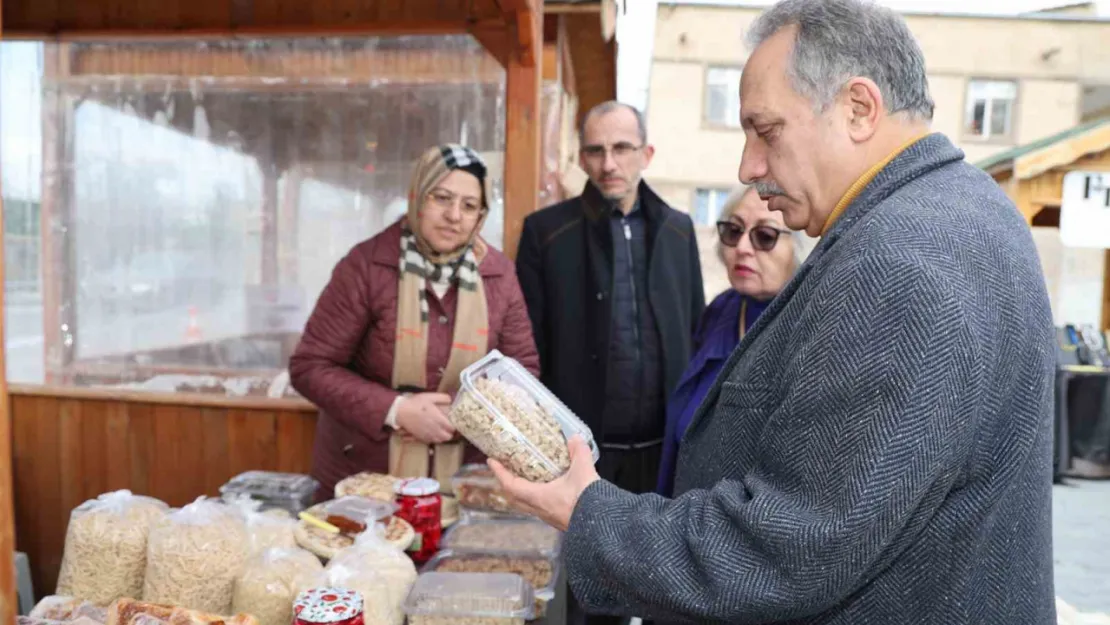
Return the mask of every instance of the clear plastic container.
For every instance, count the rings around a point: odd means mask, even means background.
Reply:
[[[421,569],[425,573],[437,572],[458,573],[507,573],[519,575],[532,586],[534,592],[536,617],[541,617],[545,613],[547,604],[554,596],[556,583],[560,572],[560,559],[531,554],[520,555],[491,553],[461,553],[450,550],[442,550]]]
[[[265,471],[249,471],[238,475],[219,488],[221,494],[226,500],[245,496],[262,502],[262,509],[281,508],[295,515],[311,506],[316,491],[319,486],[318,482],[308,475]]]
[[[452,527],[443,538],[440,548],[458,553],[470,553],[495,554],[509,556],[530,556],[557,559],[561,551],[562,543],[562,533],[539,520],[525,519],[498,519],[496,520],[473,520],[459,523]]]
[[[346,496],[321,503],[319,509],[325,516],[324,520],[331,516],[339,516],[370,527],[376,522],[391,516],[399,510],[399,506],[395,503],[391,503],[360,496]]]
[[[468,464],[461,467],[452,479],[452,490],[457,498],[461,509],[468,513],[475,512],[493,513],[497,515],[523,517],[526,516],[513,510],[508,498],[503,492],[499,483],[486,464]]]
[[[581,435],[591,449],[594,461],[598,460],[599,452],[590,429],[557,398],[516,361],[495,350],[461,372],[461,388],[450,410],[450,418],[456,429],[487,456],[496,459],[517,475],[534,482],[548,482],[562,475],[569,467],[569,455],[566,442],[574,435]]]
[[[534,617],[534,593],[532,587],[520,575],[500,573],[446,573],[433,572],[420,575],[407,596],[403,609],[408,618],[409,625],[522,625]]]

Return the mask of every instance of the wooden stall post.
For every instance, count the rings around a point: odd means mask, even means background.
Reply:
[[[4,350],[0,349],[0,623],[14,623],[17,611],[16,606],[14,558],[14,544],[12,456],[10,409],[8,396]],[[0,218],[0,277],[4,276],[3,233],[3,220]],[[0,315],[0,345],[4,345],[3,315]],[[0,312],[4,303],[3,289],[0,289]],[[0,196],[0,216],[3,216],[2,196]],[[0,0],[0,14],[2,14],[2,0]]]
[[[44,46],[42,126],[42,148],[43,152],[40,220],[42,237],[41,249],[43,304],[44,358],[46,383],[62,382],[73,363],[77,340],[76,298],[77,286],[74,255],[76,247],[73,192],[73,179],[69,174],[74,156],[72,148],[73,121],[76,105],[74,97],[64,92],[62,80],[70,73],[70,45],[63,43]]]
[[[518,20],[513,27],[513,43],[506,69],[507,84],[505,170],[504,177],[504,221],[503,252],[515,260],[524,218],[537,209],[541,180],[541,129],[539,121],[541,109],[542,13],[542,0],[536,0],[534,9],[517,11]]]

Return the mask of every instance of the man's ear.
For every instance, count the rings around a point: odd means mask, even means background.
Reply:
[[[644,160],[644,168],[646,169],[650,164],[654,156],[654,146],[650,144],[646,144],[642,149],[643,156]]]
[[[867,78],[854,77],[846,83],[843,94],[846,101],[848,114],[847,127],[852,140],[859,143],[869,140],[877,130],[880,120],[885,114],[885,105],[881,92],[875,82]]]

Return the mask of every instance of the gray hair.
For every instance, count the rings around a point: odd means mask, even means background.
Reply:
[[[796,272],[803,262],[808,254],[808,238],[802,231],[790,230],[789,236],[792,244],[793,260],[791,273]],[[726,220],[733,214],[744,198],[750,192],[755,192],[755,187],[750,186],[746,187],[740,187],[732,191],[723,204],[720,213],[719,220]],[[724,264],[724,248],[718,239],[715,245],[718,259]]]
[[[579,135],[578,137],[580,146],[585,143],[584,136],[587,122],[594,117],[614,112],[623,109],[630,111],[635,117],[637,123],[639,139],[642,146],[647,143],[647,132],[645,119],[643,113],[631,105],[614,100],[610,100],[597,105],[591,108],[582,118],[578,131]]]
[[[853,77],[865,77],[875,82],[883,96],[888,114],[903,113],[913,120],[929,121],[933,118],[934,103],[930,96],[923,52],[903,19],[893,11],[864,0],[782,0],[761,14],[747,34],[748,46],[753,49],[782,29],[797,26],[789,73],[794,89],[812,101],[819,112],[826,110],[847,80]]]

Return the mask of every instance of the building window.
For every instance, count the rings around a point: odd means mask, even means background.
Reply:
[[[1012,131],[1012,120],[1018,85],[1012,81],[971,80],[968,87],[965,131],[967,135],[985,139],[1010,136]]]
[[[740,127],[740,108],[739,87],[742,70],[738,68],[711,67],[707,70],[704,119],[709,124],[728,127]]]
[[[715,224],[730,193],[730,189],[698,188],[695,193],[694,209],[691,216],[695,224],[701,226],[709,226]]]

